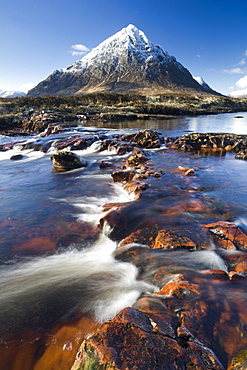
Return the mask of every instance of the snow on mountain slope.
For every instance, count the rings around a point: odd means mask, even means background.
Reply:
[[[210,86],[204,81],[202,77],[197,77],[193,76],[193,77],[200,85],[206,89],[211,90],[212,90]]]
[[[114,60],[117,67],[118,61],[127,53],[133,53],[140,64],[144,64],[156,60],[161,63],[172,62],[176,63],[179,68],[183,66],[179,63],[158,45],[156,45],[149,41],[144,33],[133,25],[131,24],[124,28],[101,43],[95,48],[80,60],[68,67],[61,70],[61,72],[77,72],[85,69],[93,64],[104,63]],[[131,63],[131,56],[128,61]]]

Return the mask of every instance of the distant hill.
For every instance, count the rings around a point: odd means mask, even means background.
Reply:
[[[0,97],[5,98],[12,98],[24,96],[26,95],[26,93],[18,91],[5,91],[0,89]]]
[[[28,96],[61,95],[70,95],[99,92],[130,93],[147,95],[148,94],[157,94],[177,91],[194,94],[195,92],[208,93],[219,95],[206,84],[201,84],[196,81],[188,70],[172,56],[171,56],[160,46],[149,41],[145,34],[133,25],[129,25],[104,41],[81,59],[64,69],[56,70],[44,80],[28,92]]]

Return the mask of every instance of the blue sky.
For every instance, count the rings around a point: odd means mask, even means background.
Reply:
[[[162,46],[169,54],[173,55],[195,76],[200,76],[214,89],[224,94],[228,94],[232,91],[247,89],[247,0],[126,0],[122,1],[116,0],[0,0],[0,89],[4,90],[23,89],[29,83],[35,84],[44,79],[56,69],[66,67],[82,57],[85,51],[95,47],[105,39],[131,23],[143,31],[150,40]]]

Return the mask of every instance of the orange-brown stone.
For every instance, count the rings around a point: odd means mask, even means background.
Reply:
[[[177,248],[196,249],[197,245],[189,238],[185,236],[181,236],[178,231],[170,230],[159,230],[159,231],[154,243],[154,248],[170,249]]]
[[[227,249],[234,249],[234,245],[237,249],[247,250],[247,235],[237,226],[232,223],[224,221],[218,221],[220,222],[204,225],[204,226],[208,228],[215,238],[219,243],[221,247],[225,247]],[[227,242],[222,242],[222,240],[224,240]]]
[[[144,227],[137,230],[132,233],[124,239],[121,242],[119,246],[123,246],[132,243],[137,243],[151,247],[155,246],[154,245],[154,241],[158,233],[158,230],[157,225],[153,225],[151,223],[148,227]]]
[[[200,286],[197,284],[192,284],[187,281],[176,281],[178,282],[173,282],[169,283],[166,285],[158,292],[155,294],[162,294],[170,296],[174,295],[175,296],[181,299],[182,299],[190,292],[197,294],[195,295],[200,295]],[[187,291],[188,293],[185,292]]]

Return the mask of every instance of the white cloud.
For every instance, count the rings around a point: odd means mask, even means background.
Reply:
[[[229,92],[229,96],[234,97],[246,97],[247,95],[247,75],[239,79],[236,83],[236,86],[240,89],[236,90],[235,90],[230,93]]]
[[[38,84],[36,84],[32,82],[27,82],[29,83],[22,84],[18,89],[19,91],[27,93],[28,91],[37,85]]]
[[[245,89],[237,90],[233,91],[230,93],[229,94],[230,97],[246,97],[247,95],[247,88]]]
[[[236,65],[241,66],[246,64],[246,59],[244,58],[240,59],[242,60]]]
[[[243,89],[247,88],[247,75],[239,79],[236,83],[236,84],[239,88]]]
[[[74,56],[79,55],[83,55],[90,51],[90,49],[84,45],[82,44],[75,44],[71,46],[71,48],[70,53]]]
[[[247,70],[242,68],[236,67],[237,68],[233,68],[229,70],[227,69],[223,69],[224,74],[225,73],[232,74],[242,74],[247,72]]]

